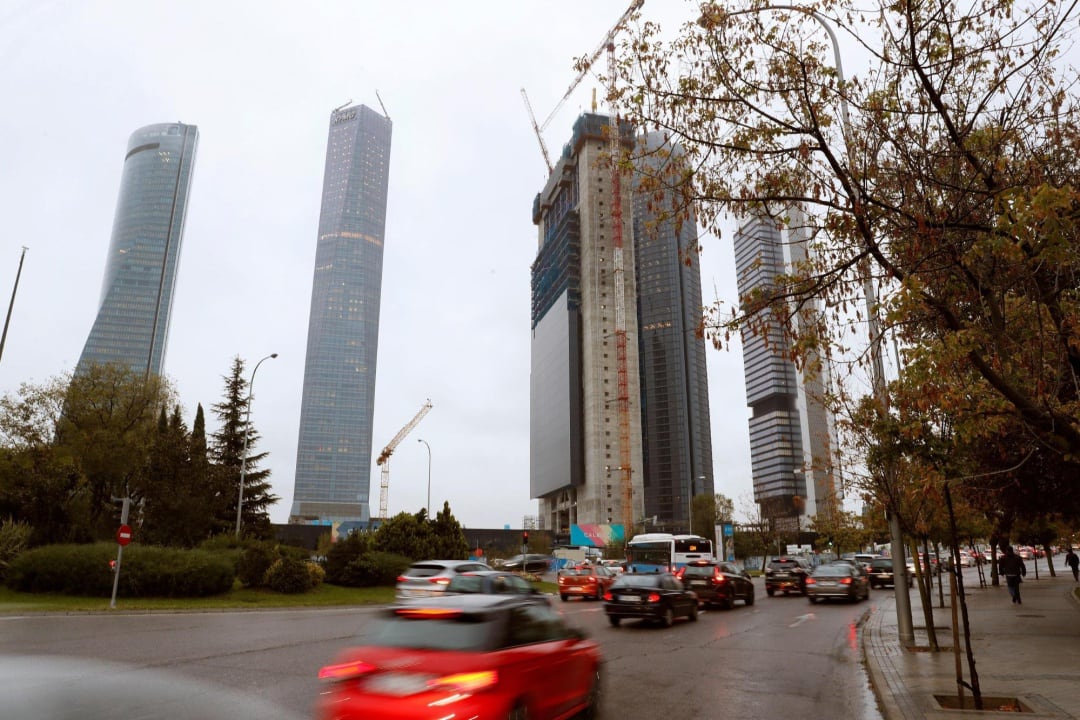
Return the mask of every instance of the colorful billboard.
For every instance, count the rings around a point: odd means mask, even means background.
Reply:
[[[571,524],[570,545],[577,547],[621,547],[624,543],[624,533],[622,524]]]

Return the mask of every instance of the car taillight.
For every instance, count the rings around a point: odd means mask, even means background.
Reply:
[[[406,576],[400,576],[395,580],[399,583],[404,582],[410,579]]]
[[[657,593],[650,593],[647,597],[647,602],[654,603],[660,601],[660,595]]]
[[[609,591],[604,593],[603,598],[604,600],[609,602],[612,601],[613,597],[611,592]]]
[[[684,577],[686,569],[685,566],[681,568],[680,568],[675,572],[675,576],[680,579]]]
[[[586,580],[587,583],[594,584],[596,583],[596,578],[591,576],[589,576]]]
[[[807,585],[811,585],[816,583],[815,579],[811,577],[806,579],[806,583]]]
[[[723,584],[728,580],[724,574],[717,572],[714,577],[713,580],[715,584]]]
[[[848,585],[852,583],[852,579],[847,577],[840,579],[840,583],[843,584]]]
[[[480,671],[476,672],[459,673],[432,679],[427,682],[427,687],[432,690],[446,690],[458,693],[473,693],[488,687],[496,685],[498,681],[498,673],[494,671]]]
[[[331,681],[342,681],[355,678],[374,670],[375,666],[369,664],[362,661],[354,661],[352,662],[344,663],[326,666],[319,670],[318,677],[320,680]]]
[[[435,584],[446,585],[449,583],[449,579],[440,577],[433,577],[428,579],[428,582]]]

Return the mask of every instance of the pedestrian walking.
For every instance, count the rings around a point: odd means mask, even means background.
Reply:
[[[1012,546],[1006,546],[1003,556],[999,562],[1000,572],[1005,575],[1007,587],[1014,604],[1022,604],[1020,593],[1020,586],[1023,576],[1026,576],[1026,567],[1022,558],[1015,554]]]
[[[1080,558],[1070,546],[1065,557],[1065,563],[1071,570],[1074,577],[1074,582],[1080,582]]]

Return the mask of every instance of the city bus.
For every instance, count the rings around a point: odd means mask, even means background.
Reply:
[[[695,560],[714,560],[713,543],[707,538],[695,535],[675,535],[667,533],[650,533],[634,536],[627,545],[627,563],[628,571],[641,573],[656,572],[673,572],[685,566],[687,562]]]

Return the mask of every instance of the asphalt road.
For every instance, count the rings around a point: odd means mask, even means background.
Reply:
[[[880,718],[860,656],[856,623],[887,590],[873,590],[870,601],[811,605],[801,596],[766,597],[760,579],[755,606],[703,612],[695,624],[682,619],[668,629],[628,620],[616,629],[608,625],[600,602],[552,600],[572,624],[582,627],[601,643],[606,661],[604,716],[629,720],[669,715],[684,720],[724,717],[854,717],[872,720]],[[297,715],[309,717],[320,688],[315,673],[342,648],[363,641],[373,608],[169,614],[94,614],[0,617],[0,652],[24,655],[66,656],[114,661],[133,669],[154,669],[246,693]]]

